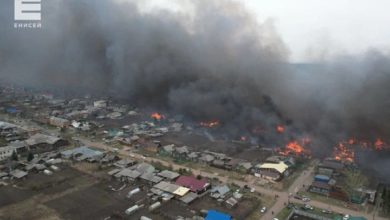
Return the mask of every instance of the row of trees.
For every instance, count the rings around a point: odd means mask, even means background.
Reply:
[[[382,194],[382,199],[383,201],[382,206],[384,214],[388,216],[390,215],[390,186],[387,186],[386,188],[385,186]]]
[[[19,156],[18,155],[14,150],[11,156],[11,160],[13,161],[17,161],[19,160]],[[29,161],[29,162],[34,159],[34,154],[31,152],[29,152],[27,156],[27,161]]]

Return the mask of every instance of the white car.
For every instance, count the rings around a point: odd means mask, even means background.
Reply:
[[[271,220],[280,220],[278,218],[274,218]]]
[[[350,217],[350,215],[346,214],[345,216],[344,214],[343,220],[348,220]]]
[[[267,210],[267,208],[266,207],[262,207],[260,211],[261,213],[265,213]]]
[[[314,210],[314,209],[311,205],[307,204],[303,207],[307,210]]]

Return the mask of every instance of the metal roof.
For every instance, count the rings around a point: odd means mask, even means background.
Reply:
[[[277,164],[271,163],[265,163],[258,166],[258,168],[263,169],[274,169],[280,173],[282,174],[283,173],[288,169],[288,166],[283,162],[281,162]]]

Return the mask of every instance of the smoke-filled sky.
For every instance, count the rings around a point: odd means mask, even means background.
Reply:
[[[314,137],[316,151],[329,151],[336,142],[352,136],[372,140],[379,137],[390,140],[390,59],[383,39],[389,39],[386,30],[379,30],[383,23],[381,10],[375,13],[374,6],[366,7],[369,12],[362,13],[362,18],[349,11],[364,7],[361,1],[337,1],[339,7],[316,1],[291,1],[278,10],[277,5],[266,0],[241,2],[228,0],[198,0],[192,1],[178,0],[165,7],[158,7],[161,3],[150,3],[145,0],[42,0],[42,29],[13,29],[13,0],[0,1],[0,79],[28,86],[100,95],[110,95],[136,105],[154,108],[181,114],[193,120],[221,120],[227,133],[253,135],[253,130],[272,129],[278,124],[288,124],[295,136],[309,134]],[[302,59],[318,61],[304,65],[291,65],[293,61]],[[268,144],[274,143],[273,135],[263,135],[261,142]],[[322,39],[321,30],[317,41],[314,33],[324,28],[328,30]],[[364,18],[368,19],[357,28],[350,24],[359,23]],[[331,45],[342,45],[335,54]],[[353,48],[357,49],[343,52],[343,48]],[[262,10],[262,5],[270,10]],[[349,22],[338,18],[345,17]],[[355,27],[349,30],[342,27]]]
[[[381,50],[390,50],[390,31],[389,27],[390,15],[387,10],[390,6],[389,1],[385,0],[367,1],[369,0],[331,0],[327,1],[319,0],[296,0],[292,1],[282,0],[240,0],[246,7],[256,18],[260,22],[271,19],[286,44],[291,52],[290,60],[294,62],[306,62],[327,59],[336,54],[360,54],[369,49],[374,48],[381,48]],[[187,10],[188,8],[179,6],[173,0],[153,0],[143,4],[144,8],[168,8],[174,10]]]

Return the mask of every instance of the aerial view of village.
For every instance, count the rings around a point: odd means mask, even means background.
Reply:
[[[390,220],[390,46],[388,24],[390,17],[384,10],[386,1],[374,6],[368,1],[323,1],[213,0],[97,0],[10,0],[0,2],[0,220],[7,220],[303,220]],[[355,15],[349,10],[361,12]]]

